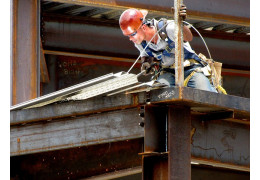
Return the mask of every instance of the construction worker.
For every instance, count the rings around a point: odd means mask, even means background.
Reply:
[[[142,66],[141,67],[141,71],[145,70],[145,74],[151,74],[155,68],[152,68],[156,61],[159,65],[159,68],[155,72],[155,76],[158,82],[163,83],[169,86],[175,86],[175,69],[174,64],[175,59],[174,52],[175,54],[174,31],[175,25],[173,20],[162,19],[158,21],[155,19],[150,20],[145,18],[148,13],[148,10],[140,10],[131,8],[124,11],[121,15],[119,20],[119,24],[122,31],[125,36],[128,36],[130,41],[132,41],[140,52]],[[203,67],[205,66],[201,60],[192,49],[189,43],[193,38],[193,36],[188,26],[183,26],[184,66],[184,86],[215,92],[217,92],[213,85],[210,82],[203,72],[204,71]],[[179,14],[182,19],[185,19],[187,15],[186,10],[186,6],[182,5]],[[158,29],[160,31],[157,33]]]

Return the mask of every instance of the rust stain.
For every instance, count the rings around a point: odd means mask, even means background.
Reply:
[[[138,99],[139,101],[138,96],[137,94],[133,94],[133,105],[136,106],[138,105]]]
[[[182,87],[178,87],[179,89],[179,99],[183,99],[183,88]]]
[[[20,138],[17,138],[17,149],[18,155],[20,152],[20,148],[21,150],[20,145]]]
[[[190,137],[191,143],[192,145],[193,141],[193,137],[196,131],[196,128],[192,128]]]

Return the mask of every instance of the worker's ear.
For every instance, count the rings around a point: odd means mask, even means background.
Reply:
[[[143,31],[146,31],[148,27],[147,26],[146,24],[143,24],[141,27]]]

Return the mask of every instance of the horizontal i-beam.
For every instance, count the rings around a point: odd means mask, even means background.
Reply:
[[[226,1],[220,0],[221,1],[209,0],[199,0],[195,3],[191,0],[186,0],[185,4],[188,8],[188,14],[190,19],[204,20],[207,21],[224,23],[229,24],[233,24],[245,26],[250,26],[250,1],[238,0],[237,1],[231,0]],[[159,14],[163,14],[167,15],[171,14],[172,0],[156,1],[158,0],[144,0],[142,1],[134,0],[78,0],[51,0],[55,2],[84,5],[88,6],[101,7],[106,7],[114,8],[123,9],[131,7],[148,9],[148,10],[156,12]]]

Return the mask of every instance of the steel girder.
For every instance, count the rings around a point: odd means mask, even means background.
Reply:
[[[45,21],[45,24],[43,28],[44,41],[43,45],[45,50],[54,50],[65,51],[78,52],[92,54],[100,54],[101,51],[103,55],[106,54],[114,54],[115,56],[128,57],[126,56],[133,58],[138,56],[138,52],[131,42],[127,38],[123,36],[119,28],[103,26],[99,26],[86,24],[73,24],[65,22]],[[235,66],[239,66],[250,67],[250,42],[245,42],[237,41],[212,38],[205,38],[205,40],[211,53],[211,55],[214,60],[222,62],[224,65]],[[205,47],[202,41],[199,37],[194,37],[193,41],[189,42],[197,53],[202,53],[208,55]]]
[[[229,1],[220,0],[216,1],[212,0],[199,0],[195,2],[191,0],[187,0],[183,2],[188,7],[189,13],[189,18],[191,19],[204,20],[214,22],[221,22],[227,24],[235,24],[245,26],[249,26],[250,22],[249,20],[250,16],[250,0],[243,1],[245,0],[227,0]],[[157,11],[158,13],[162,13],[167,14],[171,13],[171,7],[173,7],[173,0],[165,0],[161,1],[153,0],[146,0],[142,1],[134,0],[97,0],[99,1],[93,0],[51,0],[49,1],[56,2],[84,5],[90,6],[118,8],[123,9],[131,7],[147,9],[151,11]]]

